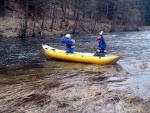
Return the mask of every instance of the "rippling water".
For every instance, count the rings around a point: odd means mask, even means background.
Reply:
[[[123,55],[122,59],[118,61],[119,64],[131,73],[135,75],[141,75],[144,73],[149,76],[150,68],[150,31],[140,31],[138,32],[127,32],[105,33],[104,36],[107,44],[107,48],[108,54],[121,54]],[[1,55],[0,63],[0,67],[4,67],[17,64],[26,66],[27,67],[39,67],[43,66],[46,60],[43,58],[43,54],[41,46],[43,44],[47,44],[60,49],[65,49],[65,45],[61,43],[60,44],[59,37],[55,36],[50,36],[48,37],[38,37],[36,38],[30,37],[22,39],[18,38],[0,38],[0,57]],[[98,44],[96,40],[97,34],[86,34],[82,35],[77,35],[72,38],[76,40],[76,46],[75,50],[77,51],[84,52],[95,52],[96,49]]]
[[[104,36],[107,44],[107,48],[108,54],[122,54],[123,56],[122,60],[127,60],[128,62],[124,61],[127,63],[132,63],[136,62],[137,65],[137,63],[148,62],[150,61],[149,56],[150,58],[150,32],[148,31],[142,31],[138,32],[133,32],[113,33],[105,33]],[[20,63],[25,60],[24,59],[32,57],[38,55],[43,52],[42,51],[41,46],[43,44],[47,44],[60,49],[65,49],[65,48],[64,44],[60,43],[59,38],[60,37],[53,36],[49,36],[51,37],[46,37],[30,38],[32,37],[22,39],[16,38],[0,38],[0,53],[1,57],[0,62],[0,66],[3,66],[15,63]],[[76,46],[75,50],[77,51],[86,52],[90,52],[94,53],[97,48],[97,44],[98,46],[96,39],[97,34],[88,34],[84,35],[77,35],[72,37],[76,40]]]

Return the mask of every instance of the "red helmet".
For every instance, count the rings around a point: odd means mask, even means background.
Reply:
[[[98,36],[97,39],[99,42],[101,40],[101,36]]]

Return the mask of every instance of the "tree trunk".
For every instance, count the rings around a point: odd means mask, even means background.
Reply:
[[[7,4],[7,0],[4,0],[4,11],[3,16],[7,16],[6,15]]]
[[[28,23],[28,10],[29,4],[29,0],[26,0],[26,5],[25,14],[25,18],[24,31],[23,33],[24,37],[27,35]]]
[[[41,29],[40,34],[42,37],[44,27],[45,19],[45,15],[44,13],[42,20]]]
[[[52,16],[51,29],[51,33],[53,30],[55,18],[55,13],[56,7],[55,3],[53,7],[53,11],[52,14],[53,12]]]
[[[28,10],[29,4],[29,0],[26,0],[25,13],[25,15],[24,20],[25,18],[23,26],[21,23],[21,31],[18,37],[21,38],[25,38],[27,34],[28,24],[27,26],[28,22]]]
[[[34,17],[33,29],[33,36],[34,38],[36,34],[35,29],[36,19],[37,9],[37,5],[36,0],[35,1],[35,6],[34,15],[33,19]]]

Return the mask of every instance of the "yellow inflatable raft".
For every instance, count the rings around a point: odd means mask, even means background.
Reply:
[[[121,55],[117,55],[111,56],[106,55],[105,57],[96,56],[92,56],[95,54],[91,53],[86,53],[74,52],[73,54],[69,53],[66,53],[66,51],[54,48],[47,45],[42,45],[43,50],[46,55],[47,56],[52,58],[64,60],[69,61],[78,62],[87,63],[96,64],[100,64],[104,65],[113,64],[115,63],[120,59]]]

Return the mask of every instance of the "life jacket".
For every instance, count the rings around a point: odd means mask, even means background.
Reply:
[[[106,53],[108,51],[104,49],[97,49],[96,52],[101,53]]]
[[[75,40],[71,39],[72,43],[73,44],[66,44],[66,47],[69,48],[75,48]]]
[[[105,49],[106,48],[106,44],[104,39],[102,35],[101,34],[101,39],[99,43],[99,49]]]

